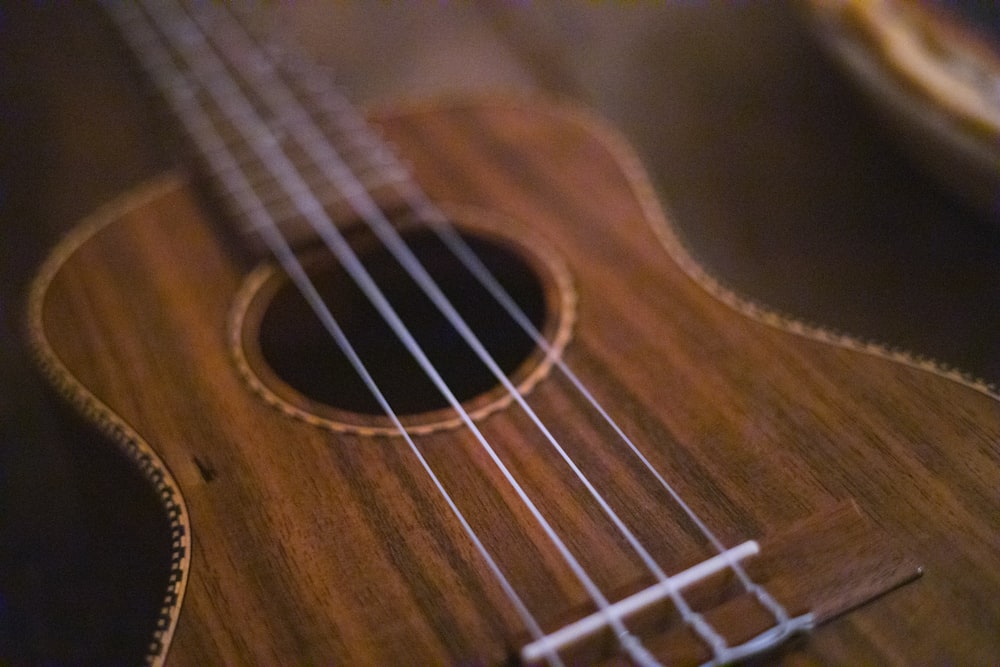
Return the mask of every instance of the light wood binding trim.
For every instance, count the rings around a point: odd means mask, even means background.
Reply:
[[[43,323],[44,302],[51,282],[61,268],[75,252],[103,229],[120,219],[125,212],[138,208],[184,183],[176,174],[168,174],[109,203],[78,224],[52,251],[32,283],[28,300],[28,326],[29,342],[36,361],[45,377],[70,406],[108,438],[141,473],[155,490],[169,524],[171,547],[169,580],[144,662],[154,667],[163,665],[176,629],[190,573],[192,534],[190,519],[184,498],[171,472],[153,448],[129,424],[86,388],[67,368],[49,343]]]
[[[521,112],[507,114],[516,121],[520,120],[523,121],[530,116],[531,122],[548,121],[549,125],[554,124],[550,122],[554,119],[559,120],[565,119],[565,111],[554,111],[545,107],[536,104],[532,106],[530,115],[529,113],[521,113],[527,111],[527,107],[520,107]],[[618,162],[608,166],[604,173],[605,174],[613,172],[612,168],[617,169],[621,169],[624,173],[629,174],[628,184],[633,188],[633,193],[637,187],[638,187],[634,179],[634,174],[630,174],[628,169],[623,166],[621,162],[621,156],[612,149],[611,154],[613,156],[618,156]],[[787,329],[780,320],[776,322],[768,322],[765,320],[761,320],[777,329],[791,330],[794,333],[808,338],[811,337],[823,342],[827,342],[821,337],[811,336],[808,327],[802,331],[796,331],[793,329]],[[641,227],[639,226],[648,224],[652,220],[656,221],[657,217],[649,218],[642,220],[639,219],[639,215],[635,212],[635,208],[630,205],[629,208],[629,216],[636,224],[630,230],[635,231]],[[79,243],[75,245],[64,243],[56,252],[56,256],[62,256],[60,262],[66,260],[67,255],[71,253],[73,248],[79,247]],[[850,349],[866,353],[884,357],[890,360],[893,360],[891,356],[882,354],[874,353],[861,347],[857,348],[851,346]],[[182,181],[166,179],[166,183],[163,188],[164,192],[171,190],[170,183],[175,187],[179,185]],[[79,402],[79,396],[82,395],[71,387],[69,391],[71,400],[77,399],[73,402]],[[936,373],[950,380],[958,380],[962,383],[961,377],[952,377],[945,371]],[[175,469],[179,471],[180,478],[187,484],[187,479],[183,477],[181,468],[185,462],[182,462],[174,465]],[[179,649],[184,648],[184,641],[178,637],[176,644],[177,644],[176,648],[179,653],[184,653]],[[652,245],[656,250],[656,254],[661,254],[658,247],[656,245],[655,240],[650,237],[648,245]],[[181,635],[190,634],[195,624],[189,624],[181,634]],[[199,500],[197,495],[190,495],[189,500],[193,507],[198,500]],[[977,387],[981,393],[987,396],[993,397],[993,394],[981,387]],[[949,385],[951,382],[936,383],[938,382],[930,382],[936,388],[941,389],[941,385]],[[198,596],[193,594],[189,596],[189,605],[198,600]],[[655,206],[655,201],[651,198],[648,200],[644,200],[646,206]],[[995,428],[992,421],[990,422],[989,427],[982,430],[985,431],[992,429],[990,432],[995,432]],[[505,107],[510,112],[518,108],[516,105],[508,105]],[[197,580],[197,574],[195,578],[196,582],[192,586],[192,591],[198,591]],[[705,298],[703,302],[711,306],[714,302],[711,299]],[[734,308],[733,303],[720,298],[719,300],[728,305]],[[698,292],[693,285],[688,291],[692,293]],[[85,237],[90,237],[86,234],[81,231],[76,234]],[[872,364],[884,370],[885,365],[881,364]],[[613,173],[612,185],[614,184],[614,180],[617,179],[617,173]],[[740,325],[739,320],[742,318],[734,318],[736,326]],[[89,232],[91,234],[104,227],[99,227]],[[43,297],[39,295],[37,304],[40,304]],[[742,308],[737,308],[738,311],[748,315]],[[724,308],[718,307],[720,308],[713,308],[713,310],[724,311]],[[699,281],[695,282],[704,288],[704,284]],[[815,348],[814,352],[821,347],[819,346],[809,346]],[[587,130],[591,136],[595,133],[591,130]],[[983,402],[981,401],[975,401],[981,407]],[[544,126],[547,122],[539,122],[539,125]],[[494,108],[501,108],[498,102]],[[676,273],[671,266],[670,273]],[[609,390],[613,391],[615,387],[612,385]],[[501,115],[501,120],[505,120],[507,118]],[[583,170],[583,174],[590,173],[586,170]],[[497,122],[497,118],[492,118],[493,122]],[[659,214],[661,220],[662,218],[662,210]],[[164,236],[168,236],[168,234],[161,234],[161,238]],[[682,284],[679,282],[674,282],[675,285]],[[923,378],[928,380],[932,380],[935,378]],[[970,385],[969,381],[962,384]],[[590,127],[585,124],[582,125],[586,128]],[[211,638],[214,640],[215,636],[211,634]],[[648,188],[648,182],[643,181],[646,185]],[[846,344],[841,347],[848,347],[850,346]],[[137,204],[143,202],[141,198]],[[972,398],[981,398],[977,396],[972,396]],[[733,302],[739,305],[738,300]],[[184,624],[182,621],[181,625],[184,629]],[[216,486],[218,486],[220,482],[216,482]],[[545,388],[542,386],[539,391]],[[544,117],[548,115],[548,120]],[[171,620],[175,622],[175,617]],[[727,318],[726,323],[730,322]],[[41,290],[40,294],[45,291]],[[753,318],[758,320],[761,318]],[[602,135],[598,134],[599,138]],[[945,386],[944,389],[949,389]],[[581,337],[582,335],[582,328],[581,330]],[[446,145],[444,148],[448,148]],[[121,208],[116,210],[122,210]]]
[[[725,284],[706,269],[684,241],[682,231],[670,220],[668,205],[661,200],[636,151],[622,134],[596,113],[567,100],[557,100],[545,95],[510,94],[480,97],[473,99],[446,96],[423,100],[405,100],[371,111],[375,123],[380,117],[416,115],[434,109],[473,107],[517,107],[547,114],[582,127],[600,141],[620,165],[633,192],[643,209],[646,221],[674,262],[698,285],[718,300],[745,316],[774,328],[823,343],[885,359],[950,379],[1000,401],[1000,388],[965,371],[912,351],[893,347],[883,342],[861,339],[848,332],[841,332],[822,324],[805,322],[794,315],[780,312]]]

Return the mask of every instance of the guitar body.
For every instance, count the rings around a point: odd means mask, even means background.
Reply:
[[[559,354],[726,545],[769,536],[847,500],[924,570],[921,578],[827,621],[779,651],[789,662],[804,657],[832,663],[988,663],[1000,656],[1000,404],[987,388],[914,361],[781,319],[725,293],[682,252],[631,152],[616,137],[580,114],[539,104],[494,102],[421,108],[374,119],[413,169],[417,182],[472,232],[485,225],[535,253],[547,306],[544,330],[564,338]],[[254,301],[262,292],[183,179],[167,177],[94,215],[57,249],[35,283],[30,329],[42,364],[55,385],[139,466],[160,495],[174,535],[172,582],[148,658],[173,664],[422,664],[503,662],[531,636],[402,437],[383,433],[385,418],[311,409],[264,369],[255,350]],[[445,410],[408,417],[418,447],[546,631],[591,611],[586,595],[473,436]],[[536,352],[515,373],[535,410],[670,572],[712,552],[704,537],[655,485],[566,379]],[[479,427],[605,592],[633,590],[647,573],[524,413],[493,390],[471,400]],[[612,642],[587,657],[615,659]]]

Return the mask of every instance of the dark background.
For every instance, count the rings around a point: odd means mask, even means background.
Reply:
[[[824,55],[791,5],[776,2],[737,6],[685,3],[647,8],[553,3],[544,7],[431,3],[299,4],[259,20],[288,34],[333,71],[360,102],[375,105],[406,97],[489,91],[540,90],[589,105],[624,132],[638,150],[692,253],[722,282],[762,304],[802,320],[930,357],[996,384],[1000,378],[1000,221],[976,217],[905,159],[854,88]],[[91,6],[66,3],[5,3],[0,12],[0,663],[133,663],[140,659],[161,594],[166,552],[155,502],[142,482],[108,447],[60,409],[34,371],[22,336],[26,284],[47,250],[74,222],[117,195],[175,164],[109,27]]]

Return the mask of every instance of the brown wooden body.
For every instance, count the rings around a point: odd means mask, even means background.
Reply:
[[[805,640],[781,649],[789,660],[803,655],[832,663],[990,663],[1000,652],[1000,405],[986,388],[760,311],[721,290],[682,252],[629,152],[614,138],[579,115],[539,105],[496,103],[418,109],[379,121],[433,199],[497,212],[544,236],[569,267],[578,300],[578,318],[564,358],[726,543],[767,535],[844,499],[851,499],[926,569],[920,580],[821,626]],[[160,636],[172,664],[500,662],[517,651],[528,635],[400,437],[331,432],[276,411],[246,386],[233,361],[227,322],[247,266],[235,259],[182,181],[168,179],[97,215],[56,251],[37,284],[32,303],[33,331],[43,364],[55,383],[133,457],[160,491],[176,532],[176,596],[167,598]],[[418,437],[418,444],[547,628],[571,619],[586,598],[468,433],[447,429]],[[707,553],[703,539],[638,472],[635,465],[564,381],[554,373],[534,387],[529,401],[622,510],[673,570],[691,553]],[[514,473],[521,477],[606,591],[628,588],[644,573],[519,409],[508,406],[479,423]]]

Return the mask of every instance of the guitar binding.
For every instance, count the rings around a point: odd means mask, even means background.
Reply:
[[[234,301],[229,320],[230,355],[246,385],[267,404],[288,416],[332,432],[372,435],[401,436],[397,429],[381,414],[377,406],[357,401],[362,392],[350,390],[353,377],[338,376],[344,387],[315,378],[314,367],[301,372],[282,365],[284,356],[281,339],[282,320],[315,318],[303,303],[290,304],[282,300],[294,293],[278,267],[265,261],[247,276]],[[520,349],[504,350],[502,367],[522,395],[526,395],[545,378],[570,343],[576,318],[577,296],[569,269],[557,252],[535,230],[502,216],[470,207],[443,206],[463,236],[496,258],[515,285],[513,296],[527,301],[530,318],[551,347],[549,354],[536,347],[513,321],[494,335],[498,345],[511,346],[510,339],[520,338]],[[478,382],[466,381],[470,388],[460,398],[474,420],[482,419],[510,405],[514,396],[499,386],[477,362],[449,358],[449,351],[443,361],[452,364],[452,375],[460,378],[478,372]],[[412,405],[400,411],[409,434],[425,434],[461,427],[462,421],[439,395],[410,398],[415,393],[410,385],[398,393]],[[300,255],[321,282],[329,282],[327,293],[343,292],[350,287],[331,258],[318,251],[303,250]],[[480,301],[465,304],[472,327],[499,327],[498,320],[509,320],[487,294],[479,292]],[[411,215],[394,220],[401,233],[427,246],[430,232]],[[362,230],[346,226],[347,233],[362,249],[372,241]],[[382,335],[383,344],[395,342],[387,330]],[[316,338],[329,345],[329,337],[321,330]],[[484,304],[494,309],[485,315],[476,311]],[[413,293],[398,294],[400,302],[412,299]],[[371,329],[364,329],[362,339],[372,338]],[[351,376],[354,372],[345,366],[339,369]],[[374,317],[365,324],[383,324]],[[381,264],[385,258],[375,257],[371,261]],[[467,284],[476,280],[465,273]],[[348,318],[356,316],[352,312],[344,311]]]

